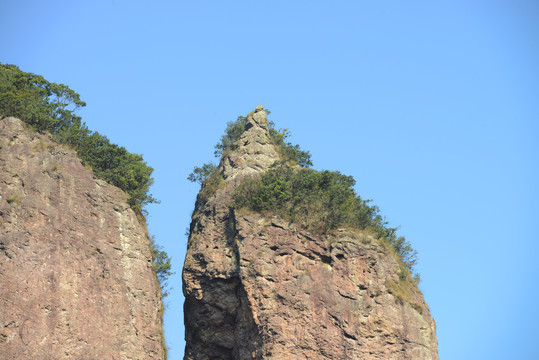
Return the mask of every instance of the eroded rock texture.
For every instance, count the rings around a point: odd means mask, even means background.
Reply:
[[[185,297],[186,359],[438,359],[435,325],[421,294],[416,288],[412,288],[407,301],[399,301],[389,285],[399,283],[399,264],[386,248],[376,240],[359,232],[340,230],[330,235],[312,234],[276,218],[267,218],[255,213],[235,213],[231,206],[231,195],[239,179],[267,169],[279,157],[269,138],[265,112],[260,107],[248,117],[249,128],[238,142],[238,149],[223,158],[219,167],[227,183],[207,199],[200,195],[194,212],[183,275],[183,286]]]
[[[92,172],[84,168],[73,152],[50,141],[47,137],[24,129],[22,122],[14,118],[0,118],[0,359],[162,359],[161,306],[158,284],[154,274],[146,231],[126,202],[126,195],[116,188],[94,177]]]

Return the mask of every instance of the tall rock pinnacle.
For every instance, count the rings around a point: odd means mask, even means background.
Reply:
[[[128,196],[117,188],[101,180],[96,179],[91,170],[85,169],[73,151],[51,141],[48,136],[30,131],[19,119],[0,117],[0,359],[124,359],[143,360],[164,358],[161,317],[162,306],[159,286],[154,272],[146,229],[126,202]]]
[[[255,176],[268,169],[280,156],[270,139],[266,114],[260,106],[248,116],[246,130],[230,152],[225,154],[218,168],[224,180],[212,193],[202,186],[203,201],[198,201],[193,214],[183,274],[183,289],[185,297],[186,352],[185,359],[353,359],[438,359],[435,325],[422,295],[415,285],[403,287],[401,265],[387,245],[360,231],[340,229],[326,234],[313,233],[279,218],[242,209],[234,210],[232,194],[243,177]]]

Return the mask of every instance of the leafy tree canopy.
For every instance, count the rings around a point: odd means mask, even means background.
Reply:
[[[206,163],[201,167],[195,167],[192,173],[189,175],[187,179],[192,182],[196,182],[201,185],[215,169],[216,168],[215,164],[211,163]]]
[[[30,73],[22,72],[16,65],[0,64],[0,110],[3,114],[20,118],[35,129],[39,131],[48,131],[55,133],[70,126],[73,122],[80,122],[80,117],[75,116],[75,111],[81,107],[86,106],[85,102],[81,101],[78,94],[65,85],[61,84],[50,83],[41,76]]]
[[[153,236],[150,239],[150,249],[152,257],[154,270],[161,286],[161,297],[163,298],[169,295],[168,278],[172,275],[176,273],[172,271],[171,259],[161,246],[157,245]]]
[[[138,215],[142,214],[144,205],[157,202],[149,193],[149,189],[154,180],[151,176],[153,169],[146,164],[141,155],[128,152],[125,148],[111,143],[107,137],[97,132],[90,131],[76,114],[77,110],[86,105],[80,98],[79,94],[75,92],[65,85],[52,83],[48,81],[41,76],[21,71],[16,65],[0,64],[0,116],[12,116],[18,118],[37,131],[42,133],[49,132],[58,143],[65,144],[74,149],[81,160],[92,168],[96,176],[120,188],[129,195],[128,202]],[[173,274],[171,270],[171,260],[163,249],[156,244],[153,237],[150,240],[150,248],[155,272],[162,288],[162,297],[168,294],[167,283],[168,277]]]
[[[0,64],[0,115],[17,117],[39,132],[50,132],[57,142],[68,145],[74,149],[85,165],[91,166],[97,176],[125,191],[129,196],[128,202],[135,211],[140,214],[145,204],[157,202],[149,193],[149,189],[154,180],[151,176],[153,169],[146,164],[141,155],[130,153],[125,148],[111,143],[107,137],[89,130],[76,113],[76,111],[87,104],[80,100],[79,94],[62,84],[51,83],[41,76],[21,71],[16,65]]]
[[[242,116],[238,116],[237,121],[231,121],[227,122],[227,126],[224,133],[221,138],[219,143],[214,146],[215,150],[215,157],[219,158],[227,152],[235,149],[236,147],[235,143],[241,136],[245,132],[245,128],[247,123],[247,117]]]

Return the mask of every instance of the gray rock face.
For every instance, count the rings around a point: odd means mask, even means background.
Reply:
[[[148,238],[146,231],[126,202],[126,195],[113,186],[95,178],[91,170],[85,169],[72,151],[50,141],[47,137],[25,129],[21,121],[14,118],[0,118],[0,359],[163,359],[160,312],[162,308],[157,280],[153,271]]]
[[[227,183],[204,201],[197,201],[192,223],[183,275],[183,288],[185,297],[186,359],[438,359],[435,324],[419,290],[402,282],[399,277],[400,265],[388,247],[369,236],[358,231],[341,230],[328,234],[313,234],[280,219],[246,211],[236,212],[231,207],[234,188],[243,176],[253,176],[268,169],[279,157],[270,140],[264,111],[259,108],[248,119],[250,125],[238,143],[238,148],[224,157],[219,165]]]
[[[221,171],[225,180],[229,181],[237,177],[241,177],[249,175],[255,175],[268,169],[275,161],[279,160],[279,156],[271,140],[268,127],[269,123],[265,112],[260,105],[255,111],[247,116],[247,130],[236,143],[237,149],[224,156],[220,164]]]

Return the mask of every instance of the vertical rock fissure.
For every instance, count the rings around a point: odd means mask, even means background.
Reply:
[[[238,279],[238,285],[236,289],[236,296],[241,304],[235,320],[235,340],[234,351],[235,359],[261,359],[259,352],[257,339],[259,335],[259,330],[254,320],[252,312],[252,305],[249,301],[248,296],[241,279]]]
[[[232,244],[236,262],[236,273],[238,284],[236,291],[236,296],[239,302],[239,310],[236,315],[235,328],[235,359],[242,359],[246,358],[255,359],[261,359],[257,339],[259,335],[259,330],[257,324],[255,323],[252,311],[253,307],[249,300],[249,297],[244,286],[241,265],[240,241],[238,231],[236,227],[236,215],[233,208],[229,208],[229,216]]]
[[[233,256],[233,260],[235,267],[235,274],[239,277],[240,269],[240,255],[238,243],[239,239],[238,234],[236,227],[236,220],[234,208],[230,207],[228,209],[228,217],[226,221],[226,228],[225,233],[227,241],[226,245],[232,252]]]

